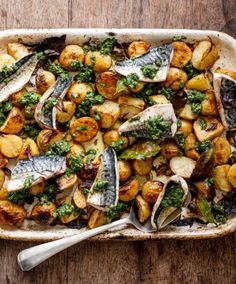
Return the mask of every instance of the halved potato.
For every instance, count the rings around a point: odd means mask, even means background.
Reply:
[[[174,141],[170,140],[167,140],[161,143],[161,155],[165,158],[169,160],[170,159],[178,155],[179,149],[177,145]]]
[[[80,144],[73,141],[71,141],[70,144],[70,150],[68,154],[68,157],[72,155],[72,156],[76,156],[83,155],[85,152],[84,147]]]
[[[130,177],[132,173],[132,169],[130,163],[127,161],[122,160],[118,160],[118,166],[119,176],[119,180],[122,184],[122,182],[126,182]]]
[[[178,68],[172,67],[170,67],[168,71],[166,81],[162,84],[166,87],[170,87],[171,89],[176,91],[182,89],[187,81],[188,78],[186,72]]]
[[[46,183],[47,182],[43,181],[39,183],[32,186],[31,186],[29,190],[32,195],[37,195],[43,193],[44,189],[45,189]]]
[[[70,120],[74,114],[76,109],[76,104],[70,101],[64,101],[63,104],[63,110],[61,109],[62,110],[57,109],[56,118],[59,123],[64,123]]]
[[[19,159],[28,159],[30,155],[31,156],[36,156],[40,154],[38,146],[34,140],[28,137],[23,141],[23,147],[22,145],[21,151],[19,155]]]
[[[56,207],[54,203],[52,202],[42,203],[38,202],[33,208],[31,214],[31,218],[37,222],[43,224],[50,224],[55,220],[56,216]]]
[[[153,159],[151,158],[147,158],[144,160],[133,160],[132,162],[132,166],[136,175],[145,176],[149,174],[152,168],[152,163]]]
[[[99,93],[100,94],[107,99],[112,100],[113,100],[120,94],[116,92],[117,83],[118,79],[118,75],[115,73],[111,71],[107,71],[98,75],[96,79],[96,87]]]
[[[231,180],[231,183],[233,179],[230,178],[230,174],[228,180],[228,174],[231,167],[231,166],[227,164],[223,165],[220,165],[214,168],[213,171],[213,179],[215,188],[222,191],[226,192],[230,192],[232,190],[232,186],[229,181]]]
[[[38,71],[36,77],[36,86],[38,91],[42,94],[48,90],[51,85],[55,83],[56,79],[54,74],[48,71],[42,69]]]
[[[5,66],[10,67],[14,62],[15,64],[15,59],[11,56],[7,54],[0,54],[0,70]]]
[[[207,96],[207,99],[203,100],[201,106],[202,104],[201,114],[204,115],[214,115],[214,116],[218,114],[218,112],[215,97],[214,92],[211,90],[207,90],[209,91],[205,91],[205,95]]]
[[[20,109],[13,107],[8,116],[6,120],[2,126],[1,125],[0,131],[4,133],[10,134],[14,134],[19,132],[23,129],[24,125],[24,117]]]
[[[185,155],[190,158],[194,160],[198,160],[200,156],[200,155],[196,150],[195,148],[197,140],[195,135],[192,133],[188,135],[185,140],[185,148],[184,146]]]
[[[59,189],[62,190],[69,190],[73,188],[77,181],[77,175],[75,174],[70,174],[70,176],[67,176],[69,177],[63,175],[59,178],[57,180],[57,184]]]
[[[143,198],[149,203],[154,204],[156,201],[160,193],[162,192],[163,188],[163,183],[159,181],[155,180],[149,180],[143,184],[142,193]]]
[[[227,163],[230,157],[231,153],[231,146],[227,139],[224,137],[218,137],[213,141],[214,159],[214,164],[218,165],[225,164]]]
[[[10,100],[12,103],[12,105],[20,109],[24,108],[24,106],[23,105],[19,103],[19,101],[27,92],[26,88],[24,88],[19,91],[11,95]]]
[[[212,88],[212,87],[206,73],[202,73],[192,78],[186,83],[185,88],[188,89],[192,89],[197,90],[202,92],[204,91],[211,90]]]
[[[145,101],[144,103],[143,99],[133,97],[124,95],[120,95],[118,99],[118,103],[120,106],[120,119],[124,119],[125,120],[129,119],[134,116],[140,112],[144,110],[145,106]]]
[[[174,174],[178,175],[184,178],[190,178],[195,167],[196,163],[194,160],[184,156],[180,157],[175,157],[170,160],[170,168]]]
[[[104,55],[102,54],[98,51],[90,51],[86,54],[85,59],[85,64],[86,66],[91,65],[93,66],[93,70],[96,72],[100,72],[99,73],[107,71],[111,67],[112,63],[112,59],[110,55]]]
[[[57,141],[63,140],[65,136],[65,133],[57,131],[58,130],[44,129],[42,130],[41,130],[36,139],[37,144],[40,150],[43,151],[47,151],[49,147]]]
[[[196,119],[198,115],[193,112],[190,104],[186,103],[184,107],[178,110],[178,113],[179,117],[187,120],[192,120]]]
[[[236,164],[233,164],[229,169],[227,174],[227,178],[231,185],[235,188],[236,188]]]
[[[28,47],[27,48],[24,44],[15,42],[16,43],[8,43],[7,46],[7,50],[8,54],[12,56],[15,60],[18,60],[23,57],[27,55],[31,52]]]
[[[85,209],[87,205],[86,203],[86,199],[84,194],[79,188],[77,189],[76,189],[73,196],[73,200],[75,204],[78,207],[76,208]]]
[[[89,117],[82,117],[72,122],[70,126],[70,132],[73,138],[76,142],[85,142],[90,140],[95,137],[98,131],[98,125],[96,121],[93,118]]]
[[[151,213],[151,209],[149,204],[141,195],[137,195],[135,199],[136,199],[136,203],[138,211],[138,218],[141,224],[142,223],[143,223],[150,217]]]
[[[134,199],[138,193],[139,189],[139,183],[137,179],[131,179],[126,183],[121,186],[119,190],[119,199],[126,202]]]
[[[80,82],[74,82],[70,87],[67,92],[67,99],[75,103],[76,104],[80,104],[85,98],[87,94],[87,93],[95,91],[94,90],[91,84]]]
[[[108,219],[107,221],[106,213],[103,211],[102,211],[95,209],[91,214],[89,218],[88,225],[89,228],[92,229],[103,225],[107,223]]]
[[[1,137],[0,138],[0,150],[2,154],[8,158],[14,158],[18,157],[21,151],[23,143],[22,138],[18,136],[9,134],[10,135],[5,135]]]
[[[150,47],[150,45],[144,41],[140,41],[142,40],[138,41],[133,41],[128,47],[128,53],[129,57],[135,57],[140,56],[148,52],[148,51]]]
[[[187,137],[192,131],[193,127],[191,121],[186,120],[184,119],[180,119],[181,126],[178,128],[178,132],[182,133],[184,137]]]
[[[70,45],[66,45],[65,47],[60,54],[59,59],[59,61],[63,68],[64,68],[70,71],[74,71],[73,70],[71,63],[75,61],[79,61],[83,62],[85,57],[84,51],[83,48],[78,45],[72,44]]]
[[[97,134],[92,140],[85,142],[82,143],[83,146],[85,151],[88,152],[90,150],[95,150],[97,154],[101,153],[105,148],[105,146],[103,140],[103,136],[101,131],[98,131]]]
[[[174,49],[173,56],[171,61],[171,65],[175,67],[180,67],[180,68],[186,65],[190,61],[192,56],[192,52],[189,46],[185,43],[181,41],[176,41],[172,43],[173,51]]]

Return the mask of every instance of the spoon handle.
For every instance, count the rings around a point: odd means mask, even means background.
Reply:
[[[18,264],[23,271],[28,271],[41,263],[45,260],[67,248],[71,247],[75,244],[108,230],[122,225],[130,223],[129,217],[127,217],[99,227],[68,237],[42,244],[34,246],[30,248],[24,250],[19,253],[17,258]]]

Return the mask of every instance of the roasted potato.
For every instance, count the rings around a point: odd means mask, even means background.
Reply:
[[[116,102],[108,101],[110,100],[105,100],[105,101],[103,104],[95,105],[91,108],[90,113],[91,116],[93,116],[95,112],[96,113],[99,115],[100,119],[100,124],[102,128],[110,128],[116,121],[119,117],[120,113],[120,109],[118,104]]]
[[[207,40],[202,40],[204,41],[200,41],[196,46],[193,51],[192,58],[192,63],[193,65],[196,69],[201,71],[206,69],[212,66],[218,58],[218,51],[216,47],[211,41]]]
[[[200,156],[196,163],[195,168],[194,168],[191,176],[192,180],[198,180],[208,178],[211,174],[214,166],[213,161],[213,150],[212,148],[207,151],[204,151]]]
[[[2,154],[8,158],[14,158],[18,157],[21,151],[23,143],[22,138],[18,136],[9,134],[10,135],[5,135],[1,137],[0,138],[0,150]]]
[[[141,91],[144,87],[145,86],[145,82],[141,82],[141,81],[137,83],[136,87],[133,88],[129,87],[129,90],[134,93],[137,93]]]
[[[193,128],[192,123],[189,121],[184,119],[180,119],[180,124],[182,125],[178,128],[178,132],[182,134],[183,134],[183,135],[185,138],[192,132]]]
[[[214,92],[211,90],[209,90],[205,92],[205,94],[207,97],[207,99],[205,100],[203,100],[202,105],[201,114],[204,115],[214,115],[214,116],[218,114],[216,102]]]
[[[14,134],[19,132],[23,129],[25,120],[23,115],[20,109],[13,107],[9,114],[8,115],[6,120],[2,126],[1,125],[0,131],[4,133],[10,134]]]
[[[91,140],[86,142],[83,142],[82,144],[86,152],[87,152],[92,149],[96,151],[97,153],[101,153],[104,150],[105,146],[103,141],[103,137],[101,131],[98,131],[96,136]]]
[[[150,96],[150,99],[156,104],[165,104],[169,103],[169,100],[165,97],[167,96],[161,95],[153,95],[155,96]]]
[[[74,193],[73,198],[73,200],[77,208],[81,209],[85,209],[87,205],[85,196],[83,192],[78,188],[77,188]]]
[[[63,103],[63,109],[57,109],[56,118],[59,123],[64,123],[70,120],[73,116],[75,112],[76,108],[75,102],[65,101]]]
[[[119,181],[122,183],[127,181],[130,177],[132,173],[132,169],[130,163],[127,161],[122,160],[118,160],[118,165],[119,177]]]
[[[213,72],[227,75],[235,80],[236,80],[236,71],[233,71],[226,68],[221,68],[219,67]]]
[[[161,144],[161,152],[162,156],[169,160],[170,159],[178,155],[179,151],[179,149],[175,142],[170,140],[167,140],[162,143]]]
[[[1,168],[0,170],[0,189],[1,189],[4,183],[5,179],[5,174],[3,170]]]
[[[77,175],[75,174],[70,174],[70,176],[66,176],[62,175],[61,177],[57,179],[57,184],[59,189],[62,190],[69,190],[73,188],[77,181]]]
[[[196,163],[194,160],[184,156],[180,157],[175,157],[170,160],[170,168],[174,174],[178,175],[184,178],[190,178],[195,167]]]
[[[132,162],[132,166],[136,175],[145,176],[149,174],[152,168],[152,164],[153,160],[152,158],[147,158],[144,160],[133,160]]]
[[[149,180],[143,184],[142,191],[142,197],[149,203],[154,204],[156,201],[160,193],[162,192],[163,188],[163,183],[159,181],[155,180]]]
[[[116,99],[118,97],[119,93],[117,93],[117,87],[118,75],[115,73],[111,71],[107,71],[98,75],[96,79],[96,87],[99,93],[100,94],[107,99],[112,100]]]
[[[84,51],[83,51],[82,47],[81,47],[77,45],[67,45],[62,51],[60,54],[59,58],[59,62],[62,66],[64,68],[70,71],[73,71],[73,69],[71,65],[71,63],[75,61],[79,61],[83,62],[85,57]]]
[[[16,43],[8,43],[7,46],[7,50],[8,54],[12,56],[15,60],[19,60],[21,58],[27,55],[31,52],[24,44],[15,42]]]
[[[212,192],[211,188],[207,182],[203,181],[198,181],[194,183],[195,186],[200,194],[202,195],[208,200],[212,198]]]
[[[117,141],[121,139],[122,139],[123,143],[122,147],[120,148],[124,149],[127,148],[129,144],[129,140],[128,137],[122,136],[120,136],[118,130],[110,130],[106,132],[105,133],[103,136],[104,143],[108,146],[110,146]]]
[[[17,226],[21,226],[25,219],[27,214],[26,210],[21,206],[10,202],[11,201],[4,200],[0,200],[0,224],[7,225]]]
[[[96,136],[98,131],[98,125],[96,121],[93,118],[89,117],[83,117],[78,119],[77,119],[71,123],[70,128],[70,132],[73,138],[76,142],[85,142],[90,140]]]
[[[70,144],[70,150],[68,154],[68,157],[72,155],[73,156],[75,156],[84,155],[85,151],[83,146],[80,144],[73,141]]]
[[[102,211],[95,209],[91,214],[89,218],[88,225],[89,228],[92,229],[103,225],[107,223],[108,220],[105,212],[103,211]]]
[[[199,116],[193,112],[190,104],[186,103],[184,107],[178,110],[178,113],[179,117],[187,120],[193,120],[197,118]]]
[[[1,189],[0,187],[0,200],[6,200],[8,196],[8,192],[9,193],[7,189],[7,188],[2,187]]]
[[[231,153],[231,146],[227,139],[224,137],[217,137],[217,138],[213,140],[214,159],[214,164],[219,165],[226,164],[228,161],[230,157]]]
[[[90,51],[86,54],[85,59],[85,64],[86,66],[91,65],[93,66],[93,71],[101,73],[106,71],[111,67],[112,63],[112,60],[110,55],[104,55],[102,54],[98,51]]]
[[[214,117],[209,116],[207,117],[202,117],[204,118],[199,117],[193,124],[194,133],[199,141],[202,142],[208,139],[212,140],[214,138],[220,135],[221,135],[224,130],[224,128],[222,124]],[[205,129],[202,129],[201,123],[201,119],[204,119],[205,123],[206,121],[206,125]]]
[[[136,195],[138,194],[139,188],[139,183],[137,179],[132,179],[130,180],[121,186],[120,185],[119,194],[119,198],[121,201],[125,201],[126,202],[135,199]]]
[[[37,222],[43,224],[50,224],[55,220],[56,212],[56,207],[54,203],[52,202],[48,202],[46,203],[37,203],[33,208],[31,214],[31,218]]]
[[[234,188],[236,188],[236,164],[233,164],[229,169],[227,174],[227,178],[230,183],[233,187]]]
[[[24,88],[19,91],[11,95],[10,100],[12,103],[12,105],[20,109],[24,108],[24,106],[23,105],[19,103],[19,101],[27,92],[26,88]]]
[[[43,181],[39,183],[31,186],[29,189],[29,190],[32,195],[36,195],[36,196],[42,193],[43,193],[44,189],[45,189],[46,183],[47,182]]]
[[[190,89],[197,90],[202,92],[213,89],[210,83],[210,82],[206,73],[202,73],[192,78],[186,83],[185,87],[186,89]]]
[[[162,84],[166,87],[170,87],[171,89],[176,91],[182,89],[187,81],[187,74],[182,70],[178,68],[172,67],[170,67],[168,71],[166,81]]]
[[[48,71],[42,69],[37,73],[36,78],[36,86],[38,91],[43,94],[47,89],[48,91],[49,87],[55,83],[56,79],[54,74]]]
[[[30,157],[28,156],[36,156],[40,154],[38,146],[34,140],[28,137],[23,141],[23,145],[20,152],[19,157],[20,160],[27,159]]]
[[[15,59],[11,56],[7,54],[0,54],[0,70],[5,66],[10,67],[14,62],[15,64]]]
[[[171,62],[171,64],[172,66],[181,68],[186,65],[190,61],[192,56],[192,52],[189,46],[185,43],[181,41],[176,41],[172,43],[173,51],[173,56]]]
[[[7,164],[9,160],[1,153],[0,154],[0,169],[4,168]]]
[[[197,141],[196,136],[192,133],[188,135],[185,140],[185,148],[184,146],[185,156],[186,156],[194,160],[198,160],[200,156],[200,154],[196,151],[195,146]]]
[[[90,84],[86,83],[82,83],[74,82],[70,87],[67,92],[67,99],[77,104],[80,104],[85,98],[87,94],[87,93],[92,92],[94,91],[92,86]]]
[[[214,168],[213,171],[213,179],[215,188],[222,191],[226,192],[230,192],[232,189],[232,187],[229,181],[230,179],[232,182],[232,178],[228,179],[228,174],[230,169],[230,165],[226,164],[224,165],[220,165]]]
[[[140,223],[144,223],[150,216],[151,214],[151,209],[149,203],[144,199],[143,198],[141,195],[137,195],[139,196],[135,196],[137,197],[135,198],[138,211],[138,218],[140,222]]]
[[[150,47],[151,46],[144,41],[133,41],[128,47],[128,53],[129,57],[135,57],[140,56],[148,52],[148,51]]]
[[[56,130],[46,129],[42,129],[44,130],[41,130],[36,139],[37,144],[40,150],[43,151],[47,151],[50,145],[54,144],[56,141],[63,140],[65,134]]]
[[[121,95],[118,99],[118,103],[120,106],[120,119],[124,119],[125,120],[129,119],[134,116],[140,112],[144,110],[145,106],[145,101],[144,103],[143,99],[137,98],[134,97]]]

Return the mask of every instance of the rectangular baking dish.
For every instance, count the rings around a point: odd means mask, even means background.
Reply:
[[[8,30],[0,32],[0,53],[5,52],[5,47],[7,43],[21,40],[27,43],[34,43],[48,37],[56,36],[67,35],[67,44],[75,43],[80,45],[92,38],[103,39],[109,36],[114,36],[118,41],[125,42],[142,39],[153,45],[159,45],[171,40],[174,35],[181,35],[186,36],[188,42],[192,42],[210,38],[215,43],[218,48],[220,56],[214,67],[226,67],[230,69],[236,70],[236,40],[228,35],[224,33],[213,31],[165,29],[22,29],[18,30]],[[131,240],[166,239],[192,239],[215,238],[228,234],[236,230],[236,215],[230,216],[226,224],[217,227],[211,224],[205,225],[195,224],[191,227],[188,226],[182,227],[169,226],[162,230],[154,233],[144,233],[132,228],[121,228],[120,230],[112,231],[95,237],[92,239],[101,241],[118,239]],[[7,227],[0,227],[0,238],[25,241],[44,241],[58,239],[76,234],[87,229],[70,229],[62,226],[46,227],[39,226],[34,224],[30,221],[26,221],[21,229],[15,229]]]

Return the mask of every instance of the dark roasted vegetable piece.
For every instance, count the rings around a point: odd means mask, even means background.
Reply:
[[[191,178],[191,179],[196,180],[209,177],[213,169],[214,164],[213,161],[213,149],[208,150],[210,151],[206,151],[202,153],[200,157],[197,161],[196,165],[192,173]]]

